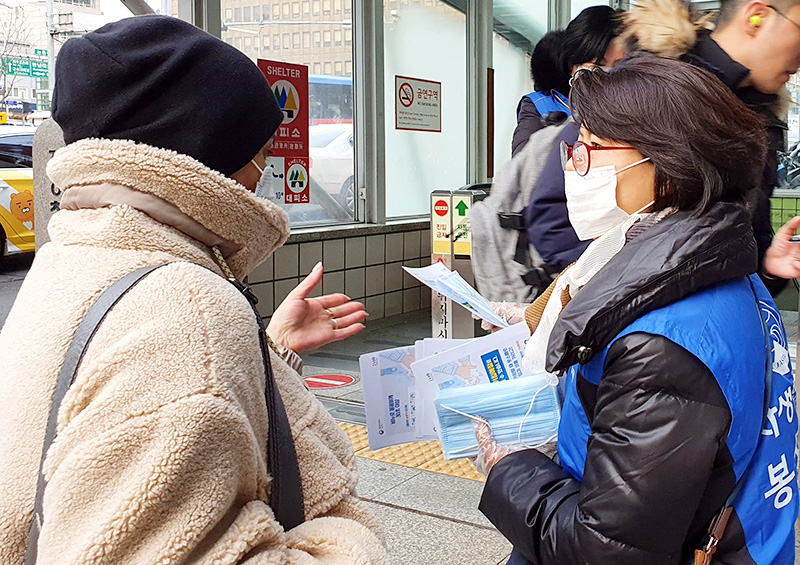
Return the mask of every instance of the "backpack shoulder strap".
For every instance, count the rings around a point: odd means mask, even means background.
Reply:
[[[101,294],[91,306],[81,322],[69,346],[63,363],[59,372],[50,407],[40,462],[34,509],[27,541],[25,560],[25,565],[34,565],[37,557],[37,546],[43,520],[43,500],[46,481],[44,477],[43,466],[48,451],[56,436],[58,411],[65,396],[72,384],[87,347],[100,324],[111,309],[125,294],[146,276],[163,265],[154,265],[140,268],[117,280]]]

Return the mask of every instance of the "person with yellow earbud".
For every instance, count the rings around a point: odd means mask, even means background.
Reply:
[[[626,25],[622,35],[630,51],[642,51],[684,60],[710,70],[749,107],[761,114],[764,119],[769,140],[766,161],[753,161],[753,167],[763,172],[760,184],[749,192],[748,200],[753,211],[753,229],[757,245],[761,278],[774,297],[784,288],[787,280],[767,274],[764,268],[764,258],[772,240],[770,198],[778,180],[778,151],[785,150],[785,133],[784,112],[781,108],[779,93],[800,65],[800,0],[723,0],[714,31],[708,31],[708,18],[687,10],[682,0],[643,0],[622,17]]]

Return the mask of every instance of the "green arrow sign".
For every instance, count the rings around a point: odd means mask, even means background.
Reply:
[[[458,215],[460,216],[464,216],[466,215],[466,211],[468,208],[468,206],[465,201],[461,200],[455,207],[456,210],[458,210]]]

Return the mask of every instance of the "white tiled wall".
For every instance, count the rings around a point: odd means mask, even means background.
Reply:
[[[285,245],[255,270],[248,280],[259,300],[258,308],[263,317],[269,317],[276,306],[311,270],[317,262],[322,261],[325,270],[321,287],[316,289],[314,295],[343,292],[353,299],[363,302],[372,320],[430,307],[431,299],[430,289],[403,271],[402,266],[417,267],[430,264],[430,231],[426,229],[394,233],[289,244]]]

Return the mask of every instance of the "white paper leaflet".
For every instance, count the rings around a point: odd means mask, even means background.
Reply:
[[[429,266],[421,268],[413,268],[403,267],[407,272],[431,288],[467,309],[471,312],[495,326],[503,328],[507,327],[508,323],[494,312],[489,301],[464,280],[458,272],[449,270],[442,262],[436,262]]]

